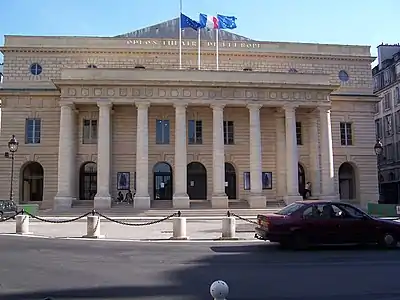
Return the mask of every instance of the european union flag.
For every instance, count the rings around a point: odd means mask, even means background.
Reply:
[[[237,18],[233,16],[227,16],[219,15],[218,13],[217,17],[218,21],[219,29],[233,29],[237,28],[236,22]]]
[[[194,20],[185,15],[181,13],[181,28],[191,28],[197,31],[200,27],[200,24]]]

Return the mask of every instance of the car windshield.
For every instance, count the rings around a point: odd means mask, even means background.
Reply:
[[[304,206],[304,204],[295,202],[289,205],[277,212],[276,213],[276,214],[281,215],[290,215],[298,210]]]

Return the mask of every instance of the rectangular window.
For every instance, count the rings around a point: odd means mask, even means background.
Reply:
[[[251,189],[250,182],[250,172],[244,172],[243,174],[244,190],[249,190]]]
[[[37,118],[27,118],[25,126],[26,126],[25,133],[25,143],[28,144],[39,144],[41,139],[41,119]]]
[[[399,87],[395,87],[394,94],[394,99],[398,105],[400,102],[400,91]]]
[[[375,114],[379,113],[380,109],[380,102],[376,103],[374,105],[374,113],[377,113]]]
[[[202,144],[202,121],[200,120],[189,120],[188,123],[188,144]]]
[[[381,123],[381,119],[377,119],[376,121],[375,119],[376,134],[376,138],[380,138],[378,139],[382,138],[382,132]]]
[[[223,121],[224,135],[224,144],[226,145],[230,145],[234,144],[234,122],[232,121]]]
[[[301,122],[296,122],[296,131],[297,145],[302,145],[302,126]]]
[[[83,122],[83,144],[95,144],[97,143],[98,131],[98,127],[97,129],[98,124],[97,120],[93,119],[84,119]]]
[[[156,120],[156,144],[169,144],[170,142],[170,124],[169,120]]]
[[[352,132],[352,123],[346,122],[341,122],[340,125],[341,142],[341,146],[342,145],[348,146],[353,145]]]
[[[386,156],[388,161],[393,161],[394,157],[393,158],[394,152],[393,144],[388,144],[386,148]]]
[[[391,109],[392,108],[391,93],[392,92],[387,92],[384,96],[384,109],[387,110]]]
[[[385,125],[384,123],[385,129],[385,136],[388,137],[393,135],[393,128],[392,119],[392,115],[388,115],[384,117]]]

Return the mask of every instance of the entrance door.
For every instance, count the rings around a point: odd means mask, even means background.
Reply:
[[[153,191],[154,195],[154,200],[172,200],[173,194],[173,189],[172,170],[171,166],[165,162],[158,162],[154,167],[153,173],[154,175]]]
[[[22,171],[23,179],[23,183],[21,191],[22,192],[21,199],[23,202],[34,201],[43,201],[43,190],[44,176],[44,172],[43,168],[40,163],[36,162],[31,162],[26,165]]]
[[[298,164],[298,191],[301,196],[303,196],[304,195],[305,185],[306,184],[305,179],[305,173],[304,169],[302,165]]]
[[[81,166],[80,171],[79,198],[81,200],[94,200],[94,198],[97,193],[97,166],[95,162],[86,162]]]
[[[227,195],[229,200],[230,199],[236,199],[236,174],[234,166],[230,163],[225,163],[225,192]]]
[[[207,176],[206,169],[202,163],[196,162],[192,162],[187,165],[187,192],[190,200],[207,200]]]

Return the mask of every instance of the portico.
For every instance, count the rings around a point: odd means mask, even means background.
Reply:
[[[209,152],[211,159],[207,172],[211,174],[211,193],[206,193],[212,208],[228,208],[226,162],[235,158],[228,159],[226,155],[235,156],[236,144],[227,144],[226,111],[232,109],[239,111],[247,120],[247,128],[242,131],[236,130],[235,135],[244,135],[247,140],[246,153],[248,161],[243,169],[249,172],[249,191],[245,193],[239,192],[237,198],[246,200],[250,208],[264,208],[270,200],[283,199],[287,204],[300,199],[298,176],[299,156],[297,143],[296,112],[301,112],[308,122],[309,146],[309,176],[308,181],[312,182],[314,196],[336,199],[333,172],[332,134],[330,124],[330,104],[327,96],[333,87],[328,84],[322,88],[297,86],[295,91],[291,85],[286,89],[273,89],[265,90],[265,87],[250,90],[246,87],[231,87],[229,82],[225,82],[226,87],[218,89],[186,87],[174,94],[174,89],[163,86],[148,88],[138,86],[129,88],[131,94],[122,97],[117,94],[128,87],[117,86],[104,88],[107,97],[92,97],[88,95],[79,97],[83,90],[96,91],[89,83],[80,90],[71,91],[71,82],[62,80],[56,83],[65,95],[60,101],[61,109],[58,190],[54,204],[57,209],[70,207],[76,197],[76,146],[77,141],[73,137],[77,129],[76,124],[77,106],[89,105],[93,108],[96,103],[99,118],[98,131],[97,164],[97,192],[93,202],[95,208],[107,208],[112,205],[115,186],[112,182],[116,169],[112,164],[114,136],[121,127],[112,126],[118,107],[133,107],[132,120],[136,120],[136,136],[134,141],[135,163],[135,185],[134,207],[143,209],[150,208],[155,196],[149,188],[150,184],[152,164],[148,161],[155,151],[168,151],[162,149],[164,145],[152,145],[154,134],[150,129],[153,125],[149,117],[152,108],[165,110],[173,108],[173,114],[163,118],[173,119],[175,124],[173,132],[173,153],[170,164],[173,165],[173,186],[172,207],[177,208],[190,208],[191,199],[188,194],[188,186],[195,183],[188,182],[188,159],[195,146],[188,144],[188,111],[195,107],[210,113],[210,123],[204,121],[203,132],[209,129],[212,140],[210,149],[200,144],[197,157]],[[263,157],[263,147],[264,143],[273,144],[276,159],[275,168],[271,170],[275,193],[274,196],[266,195],[263,189],[263,161],[271,157]],[[273,118],[272,131],[277,134],[269,137],[262,126],[260,110],[265,110],[264,114],[268,113],[268,118]],[[208,94],[208,99],[201,95],[205,89]],[[201,161],[192,154],[191,161]],[[246,96],[240,100],[234,94]],[[241,168],[242,162],[238,159],[236,164]],[[139,95],[135,95],[135,90],[139,90]]]

